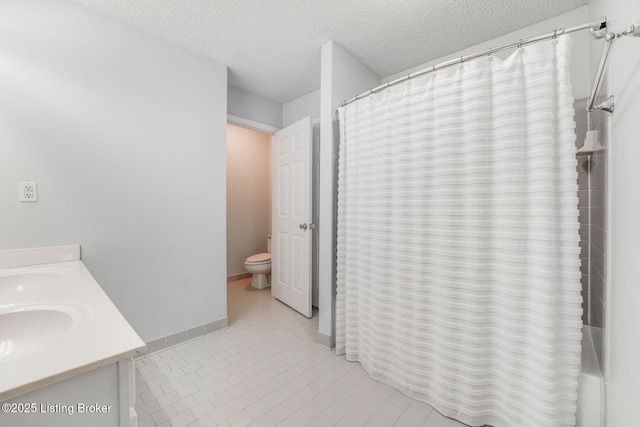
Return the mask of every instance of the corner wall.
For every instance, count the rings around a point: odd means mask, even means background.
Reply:
[[[262,96],[231,85],[228,86],[227,110],[229,117],[229,122],[234,124],[264,132],[273,133],[282,127],[283,115],[283,105],[278,102]]]
[[[640,249],[637,238],[640,234],[640,193],[636,187],[640,179],[640,169],[636,166],[640,155],[638,119],[640,115],[640,38],[625,37],[616,41],[612,48],[607,68],[609,93],[616,97],[615,112],[610,116],[611,130],[609,140],[608,181],[609,203],[608,217],[607,314],[606,323],[608,337],[606,363],[606,423],[610,427],[640,425],[640,414],[637,409],[640,398],[640,365],[637,358],[640,353],[640,334],[637,329],[640,324],[640,271],[638,267],[640,256]],[[609,30],[619,32],[634,22],[640,24],[640,3],[636,0],[590,0],[589,7],[591,18],[606,15],[609,21]],[[598,43],[598,53],[602,48],[602,44]]]
[[[0,249],[33,247],[80,243],[84,263],[121,312],[146,342],[197,326],[226,319],[225,155],[227,78],[226,67],[128,27],[75,3],[59,0],[8,0],[0,2],[0,175]],[[17,196],[18,181],[37,181],[39,202],[19,204]]]
[[[380,84],[380,78],[345,49],[332,40],[322,46],[321,59],[320,158],[319,191],[319,228],[318,232],[319,242],[318,278],[319,288],[319,329],[318,342],[327,347],[332,347],[334,343],[335,279],[335,238],[336,190],[338,127],[336,110],[339,104],[357,94],[365,91]]]
[[[319,88],[318,90],[309,93],[283,104],[282,109],[282,126],[283,128],[300,120],[308,116],[311,117],[312,121],[320,117],[320,103],[321,105],[320,97],[321,97]]]

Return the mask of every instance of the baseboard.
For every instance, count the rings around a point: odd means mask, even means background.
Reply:
[[[217,331],[228,327],[228,318],[225,317],[217,321],[198,326],[160,338],[152,340],[146,343],[146,350],[138,357],[143,357],[150,354],[182,343],[199,337],[209,333]]]
[[[333,349],[334,345],[332,337],[318,332],[317,337],[317,342],[319,345],[328,349]]]
[[[246,273],[243,273],[227,276],[227,283],[228,283],[244,279],[252,277],[252,274],[248,272],[244,272]]]

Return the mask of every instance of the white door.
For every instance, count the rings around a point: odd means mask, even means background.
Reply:
[[[311,227],[312,185],[311,178],[312,156],[311,133],[311,118],[307,117],[277,132],[273,140],[272,153],[272,273],[272,295],[307,317],[312,316],[311,305]]]

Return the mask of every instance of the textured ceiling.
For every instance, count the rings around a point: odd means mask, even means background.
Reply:
[[[73,0],[132,26],[227,65],[229,69],[229,83],[233,85],[283,103],[320,87],[320,46],[329,40],[334,40],[350,51],[381,77],[387,76],[563,13],[586,4],[586,0],[252,0]]]

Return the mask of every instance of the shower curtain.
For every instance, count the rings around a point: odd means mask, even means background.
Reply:
[[[564,36],[517,50],[506,61],[490,56],[417,78],[339,108],[340,138],[338,166],[336,352],[360,363],[372,378],[389,384],[411,397],[428,403],[441,413],[471,426],[574,426],[581,355],[581,298],[574,119],[569,67],[571,38]]]

